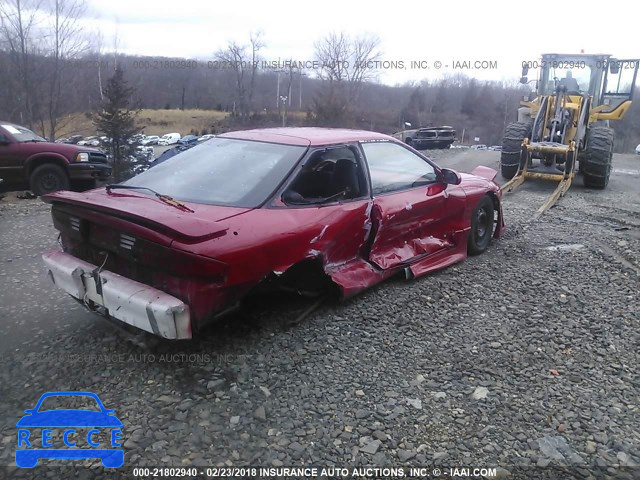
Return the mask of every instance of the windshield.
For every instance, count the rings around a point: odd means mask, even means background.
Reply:
[[[126,185],[146,187],[179,200],[197,203],[253,208],[262,204],[276,189],[306,151],[306,147],[274,144],[251,141],[220,138],[216,138],[180,153],[124,183]]]
[[[590,89],[592,71],[591,67],[583,62],[557,62],[549,68],[548,76],[545,85],[543,85],[544,90],[544,94],[554,94],[557,86],[566,87],[567,92],[589,93]]]
[[[2,128],[12,135],[16,141],[20,142],[33,141],[33,140],[40,141],[46,141],[44,138],[36,134],[30,130],[20,126],[16,125],[3,124]]]

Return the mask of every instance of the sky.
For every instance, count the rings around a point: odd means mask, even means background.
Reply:
[[[215,52],[231,41],[247,43],[251,32],[261,31],[266,45],[260,53],[266,60],[291,59],[302,61],[313,60],[315,42],[332,32],[354,35],[373,34],[380,38],[381,60],[386,61],[379,72],[379,81],[388,84],[418,82],[426,78],[433,79],[449,74],[461,73],[484,80],[518,81],[523,61],[537,61],[542,53],[608,53],[621,58],[640,58],[640,43],[637,32],[638,10],[632,2],[613,0],[602,2],[566,0],[554,2],[513,2],[490,0],[469,0],[390,2],[376,2],[324,0],[320,1],[250,0],[225,2],[212,0],[183,0],[179,2],[163,0],[88,0],[88,14],[84,22],[89,31],[101,31],[103,51],[117,50],[125,54],[192,58],[206,61],[215,59]],[[557,17],[566,20],[555,28],[550,22]],[[585,25],[585,31],[577,32],[578,25]],[[545,11],[535,11],[539,4]],[[543,17],[550,26],[541,24]]]

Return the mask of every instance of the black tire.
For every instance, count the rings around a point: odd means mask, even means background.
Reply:
[[[532,125],[528,122],[514,122],[507,125],[503,138],[501,156],[500,162],[501,166],[501,175],[506,179],[510,179],[514,177],[518,170],[523,140],[531,137]]]
[[[584,186],[589,188],[604,189],[608,183],[612,166],[612,157],[615,137],[613,129],[601,126],[593,126],[588,131],[586,137],[586,146],[582,157],[581,168],[583,175]]]
[[[31,190],[35,195],[39,196],[59,190],[68,190],[70,185],[69,177],[68,176],[64,169],[54,164],[45,164],[36,168],[32,173],[29,180]]]
[[[413,144],[412,138],[411,137],[407,137],[405,140],[405,143],[410,146],[414,145]]]
[[[492,199],[485,195],[473,212],[471,218],[471,230],[468,241],[468,252],[472,255],[477,255],[482,253],[488,248],[493,234],[494,226],[494,207]]]

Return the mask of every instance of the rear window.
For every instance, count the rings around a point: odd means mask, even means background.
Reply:
[[[260,205],[269,198],[306,151],[306,147],[275,144],[233,139],[215,138],[180,153],[139,175],[123,183],[148,188],[183,201],[228,206],[253,208]]]

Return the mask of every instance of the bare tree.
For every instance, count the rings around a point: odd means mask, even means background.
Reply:
[[[37,15],[41,4],[41,0],[3,0],[0,4],[0,33],[11,54],[12,65],[17,81],[17,85],[23,110],[22,121],[30,127],[34,119],[35,90],[32,83],[33,73],[32,63],[35,46],[34,32],[37,22]]]
[[[241,114],[245,115],[246,109],[246,98],[245,75],[247,58],[246,53],[246,46],[239,45],[235,42],[230,42],[226,48],[217,52],[216,57],[221,61],[221,68],[226,69],[233,70],[235,77],[237,104]]]
[[[373,80],[376,76],[378,70],[377,66],[380,56],[379,46],[381,42],[377,36],[367,35],[351,37],[344,33],[332,33],[315,43],[315,56],[320,68],[319,77],[324,81],[324,87],[319,97],[315,102],[321,116],[333,117],[337,121],[343,121],[346,114],[350,114],[360,95],[364,82]],[[331,121],[331,118],[325,118],[324,121]]]
[[[54,140],[60,127],[65,125],[59,125],[60,118],[63,111],[63,85],[68,85],[70,78],[68,74],[73,60],[77,60],[88,51],[89,45],[79,21],[85,12],[85,5],[83,0],[50,0],[48,7],[51,20],[51,24],[48,30],[51,32],[46,43],[47,50],[50,54],[49,74],[47,79],[48,91],[47,114],[49,125],[49,138]]]
[[[255,89],[255,83],[256,75],[258,70],[259,52],[265,45],[263,38],[264,35],[262,31],[258,31],[250,34],[251,61],[250,67],[251,75],[250,80],[248,98],[249,108],[253,108],[253,101]]]
[[[230,42],[225,49],[220,50],[216,53],[216,57],[222,62],[221,67],[232,70],[235,75],[236,92],[238,108],[243,117],[248,117],[253,106],[253,99],[255,88],[255,81],[259,63],[259,52],[261,48],[265,46],[262,32],[258,32],[250,34],[250,41],[249,45],[242,45],[235,42]]]

